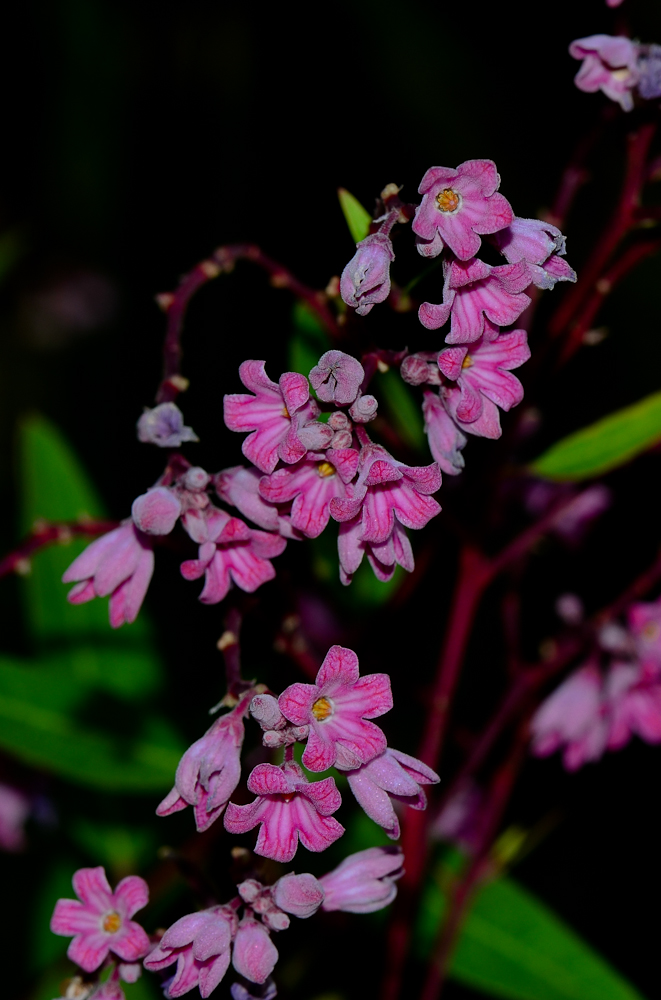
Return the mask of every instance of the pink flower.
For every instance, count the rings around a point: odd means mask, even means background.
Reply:
[[[272,894],[274,902],[280,909],[301,919],[307,919],[315,913],[323,902],[325,897],[323,886],[314,876],[308,873],[297,875],[293,873],[288,873],[277,881],[272,888]]]
[[[490,339],[485,335],[469,347],[463,346],[449,347],[440,352],[438,359],[439,368],[446,377],[458,385],[445,393],[447,408],[454,419],[469,433],[474,433],[471,425],[476,424],[480,436],[498,438],[501,433],[498,406],[507,411],[523,400],[523,387],[518,379],[510,374],[510,370],[518,367],[530,358],[530,352],[527,342],[527,333],[523,330],[516,330]]]
[[[565,238],[558,228],[547,222],[535,219],[526,219],[515,217],[509,227],[493,235],[492,240],[511,265],[525,260],[530,270],[533,282],[538,288],[546,289],[554,287],[557,281],[576,281],[576,273],[563,259],[565,252]]]
[[[531,301],[524,291],[530,284],[532,277],[526,261],[494,267],[476,258],[466,261],[452,261],[445,269],[445,278],[442,304],[423,303],[419,309],[419,320],[427,329],[438,329],[450,318],[451,322],[450,333],[445,337],[448,344],[462,344],[478,340],[484,333],[488,336],[494,333],[494,327],[507,326],[515,322]],[[485,327],[485,318],[491,321],[492,327]]]
[[[570,55],[576,59],[582,59],[583,63],[575,78],[575,85],[583,91],[592,93],[601,90],[610,99],[620,104],[624,111],[630,111],[633,107],[632,91],[638,81],[637,60],[639,47],[628,38],[598,34],[573,41],[569,47]]]
[[[110,623],[113,629],[134,621],[143,601],[153,572],[154,556],[150,539],[129,522],[95,540],[71,564],[62,577],[64,583],[76,582],[66,597],[71,604],[85,603],[96,597],[110,596],[109,609]]]
[[[628,610],[627,616],[629,628],[634,640],[637,656],[643,662],[653,664],[661,668],[661,599],[655,602],[647,603],[633,603]]]
[[[303,765],[311,771],[323,771],[334,765],[348,769],[360,766],[384,751],[387,744],[385,736],[379,727],[367,720],[383,715],[391,709],[393,704],[389,675],[382,673],[370,674],[359,678],[358,656],[352,650],[335,644],[329,650],[319,670],[314,684],[293,683],[279,697],[279,707],[284,716],[296,726],[310,725],[310,731],[302,759]]]
[[[191,427],[184,426],[182,413],[174,402],[165,402],[152,409],[146,409],[137,424],[138,438],[142,443],[152,443],[160,447],[177,448],[182,444],[188,442],[195,442],[199,440]]]
[[[393,901],[397,892],[395,882],[403,873],[404,856],[399,848],[394,846],[370,848],[348,856],[331,872],[321,877],[320,881],[326,896],[321,908],[326,911],[340,910],[355,913],[369,913],[383,908]]]
[[[167,535],[172,531],[182,511],[181,502],[172,490],[165,487],[157,487],[134,499],[132,507],[132,517],[135,525],[142,532],[149,535]]]
[[[150,947],[149,938],[141,926],[130,918],[148,903],[149,892],[146,882],[138,876],[128,876],[121,880],[113,894],[110,888],[103,867],[78,869],[73,877],[73,888],[80,900],[60,899],[56,904],[50,926],[53,933],[65,936],[74,935],[67,952],[69,958],[87,972],[92,972],[99,968],[111,951],[126,962],[134,962],[148,953]]]
[[[426,797],[421,785],[437,783],[440,779],[436,773],[420,761],[396,750],[388,748],[378,757],[356,770],[347,772],[348,782],[355,797],[368,816],[385,829],[389,838],[398,839],[400,830],[399,822],[392,803],[392,797],[420,810],[426,808]]]
[[[194,580],[205,575],[205,584],[199,598],[203,603],[214,604],[224,599],[232,581],[244,591],[252,593],[261,585],[275,577],[275,572],[269,560],[281,554],[286,546],[286,540],[278,535],[251,529],[241,520],[233,517],[210,505],[202,511],[188,510],[181,519],[190,537],[200,545],[198,560],[188,560],[181,564],[182,575],[188,580]]]
[[[255,767],[248,780],[248,789],[258,796],[252,803],[240,806],[230,802],[224,817],[225,828],[231,833],[244,833],[261,824],[254,852],[281,862],[290,862],[296,853],[298,840],[310,851],[323,851],[342,835],[344,828],[331,816],[341,805],[341,797],[331,777],[309,784],[301,768],[293,762],[286,762],[280,767],[265,763]]]
[[[266,531],[276,532],[287,538],[301,538],[292,528],[291,520],[286,509],[265,501],[260,494],[260,480],[263,474],[257,468],[237,466],[223,470],[214,477],[215,488],[220,499],[229,505],[237,507],[242,514]]]
[[[403,380],[412,385],[432,384],[439,385],[441,380],[437,365],[438,351],[429,351],[425,352],[418,352],[403,359],[400,370],[400,374]]]
[[[244,735],[242,710],[245,706],[243,701],[237,708],[217,720],[200,740],[195,742],[183,755],[177,769],[174,788],[159,805],[156,811],[159,816],[169,815],[191,804],[194,808],[196,826],[199,832],[206,830],[221,815],[240,779],[241,771],[240,756]]]
[[[264,473],[272,473],[279,459],[289,464],[299,461],[308,449],[320,449],[328,445],[332,437],[331,429],[315,420],[319,413],[318,405],[310,399],[308,381],[304,376],[291,372],[281,375],[278,385],[271,381],[265,373],[265,362],[249,360],[242,363],[239,372],[242,383],[256,395],[233,394],[224,396],[224,417],[226,425],[232,430],[239,432],[252,431],[242,444],[243,454]]]
[[[497,192],[500,182],[495,163],[490,160],[469,160],[459,165],[456,170],[440,167],[432,167],[425,174],[418,189],[423,198],[416,212],[412,226],[414,233],[429,243],[435,241],[433,257],[441,252],[444,242],[460,260],[468,260],[478,252],[481,242],[479,234],[491,234],[509,225],[514,217],[508,201]]]
[[[658,665],[646,665],[614,662],[606,677],[604,688],[605,699],[610,713],[608,743],[608,748],[612,750],[619,749],[625,745],[634,734],[650,744],[661,743],[661,682]]]
[[[354,574],[362,563],[362,559],[366,555],[376,577],[383,582],[390,581],[398,564],[409,573],[414,570],[414,559],[409,539],[405,530],[399,522],[395,521],[391,535],[383,542],[371,542],[363,539],[363,524],[361,514],[349,521],[340,524],[338,539],[338,549],[340,568],[340,580],[345,585],[349,585]]]
[[[355,358],[339,350],[329,350],[323,355],[309,373],[310,382],[320,399],[326,402],[332,402],[339,406],[349,405],[355,400],[365,375],[362,364]]]
[[[343,270],[340,283],[340,290],[343,301],[349,306],[356,309],[357,314],[363,316],[368,314],[375,304],[383,302],[388,296],[391,286],[389,268],[395,257],[389,236],[379,232],[370,235],[356,245],[356,253]]]
[[[340,449],[329,449],[325,453],[309,452],[305,459],[293,466],[276,470],[270,477],[262,477],[259,488],[262,497],[271,504],[284,504],[293,500],[291,511],[291,525],[311,539],[319,536],[328,524],[331,500],[336,497],[342,498],[347,495],[346,485],[355,475],[358,463],[359,452],[352,448]]]
[[[202,998],[207,998],[222,980],[229,966],[231,942],[237,928],[237,917],[229,907],[215,906],[208,909],[187,915],[176,921],[165,933],[157,946],[144,961],[145,968],[151,971],[160,971],[177,961],[176,971],[166,988],[166,997],[175,999],[198,986]]]
[[[24,825],[31,811],[30,801],[24,793],[0,782],[0,849],[9,852],[21,851],[25,846],[25,840]]]
[[[566,770],[574,771],[588,761],[599,759],[606,748],[608,737],[608,724],[603,707],[601,674],[594,664],[586,664],[567,678],[542,704],[533,717],[531,724],[533,754],[542,758],[564,747],[563,762]]]
[[[465,461],[461,452],[468,440],[452,419],[440,394],[425,390],[423,404],[423,412],[425,431],[428,437],[429,446],[433,457],[444,473],[451,475],[457,475],[464,469]],[[444,396],[446,390],[442,390]]]
[[[252,982],[261,984],[265,982],[272,972],[279,957],[278,952],[272,941],[265,926],[261,922],[257,922],[251,914],[244,917],[240,922],[234,943],[232,962],[234,969],[241,975]]]

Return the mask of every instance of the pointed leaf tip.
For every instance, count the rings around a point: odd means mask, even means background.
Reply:
[[[338,188],[338,196],[341,208],[353,239],[357,243],[366,238],[369,233],[369,228],[372,221],[371,215],[353,195],[347,190],[343,188]]]

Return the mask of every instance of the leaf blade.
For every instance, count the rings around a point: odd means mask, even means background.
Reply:
[[[372,221],[371,215],[355,197],[347,190],[343,188],[338,188],[338,197],[343,214],[346,221],[352,237],[355,243],[362,241],[369,233],[369,228]]]

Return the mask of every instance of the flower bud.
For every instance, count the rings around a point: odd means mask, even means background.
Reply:
[[[184,426],[182,413],[174,403],[170,402],[160,404],[152,409],[146,409],[137,422],[138,439],[144,443],[152,443],[160,447],[175,448],[186,442],[195,442],[199,440],[192,428]]]
[[[284,728],[287,724],[287,721],[281,712],[278,705],[278,701],[274,696],[266,694],[261,694],[254,697],[251,702],[250,707],[250,713],[255,720],[261,726],[263,730],[276,730]]]
[[[282,910],[303,919],[312,916],[317,910],[324,900],[325,893],[322,885],[313,875],[306,873],[299,875],[289,873],[277,881],[273,887],[273,899],[277,906]]]
[[[278,959],[278,952],[273,944],[265,927],[250,917],[244,917],[240,922],[234,943],[232,963],[236,971],[250,981],[256,983],[264,983],[272,972]]]
[[[325,911],[340,910],[357,913],[367,913],[380,909],[392,902],[396,894],[395,880],[402,875],[403,855],[399,847],[375,847],[350,855],[335,869],[322,877],[320,881],[325,893],[325,898],[322,907]]]
[[[344,269],[341,277],[340,288],[342,298],[347,305],[355,309],[358,315],[367,315],[376,303],[384,302],[390,291],[390,280],[389,267],[395,257],[389,237],[381,233],[375,233],[357,244],[357,252]]]
[[[184,484],[187,490],[196,491],[204,490],[210,482],[211,478],[207,472],[201,467],[190,467],[187,471],[184,478]]]
[[[325,402],[333,402],[337,405],[347,405],[354,401],[360,390],[360,386],[365,376],[363,367],[357,359],[339,350],[330,350],[323,355],[309,373],[309,379],[319,398]]]
[[[367,423],[376,417],[378,403],[375,396],[369,395],[360,395],[349,409],[350,415],[355,422],[360,423]]]
[[[135,499],[132,506],[132,516],[134,523],[139,530],[149,535],[166,535],[172,531],[182,511],[181,503],[174,493],[166,487],[157,487]]]

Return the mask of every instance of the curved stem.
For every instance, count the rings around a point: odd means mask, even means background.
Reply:
[[[15,572],[21,574],[29,571],[29,558],[33,553],[54,543],[63,544],[68,544],[74,536],[78,535],[92,537],[103,534],[113,530],[119,526],[119,522],[113,521],[89,521],[80,522],[42,523],[32,533],[11,552],[0,561],[0,578]]]

